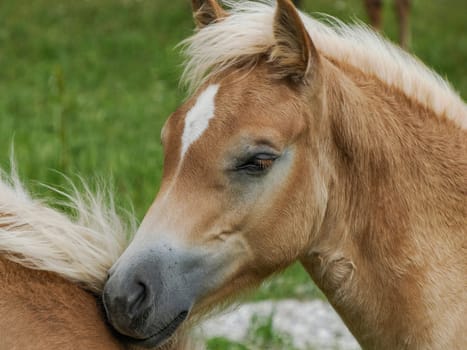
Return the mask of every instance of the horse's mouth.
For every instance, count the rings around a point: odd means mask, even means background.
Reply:
[[[126,342],[134,344],[139,346],[148,348],[153,347],[160,345],[168,339],[188,316],[188,311],[183,311],[169,323],[161,328],[161,329],[151,336],[147,338],[143,339],[139,339],[120,334],[120,337]]]

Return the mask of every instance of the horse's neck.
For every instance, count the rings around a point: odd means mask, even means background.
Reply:
[[[380,82],[366,78],[347,67],[329,85],[328,95],[332,148],[335,152],[329,156],[335,166],[329,185],[329,199],[325,218],[309,256],[301,261],[365,348],[391,349],[447,345],[442,342],[456,332],[463,332],[459,325],[467,303],[465,296],[467,266],[466,255],[466,162],[465,133],[449,121],[437,117],[431,112],[406,98],[395,89],[386,87]]]

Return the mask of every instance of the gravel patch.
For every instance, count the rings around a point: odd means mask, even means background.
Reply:
[[[342,350],[356,350],[361,348],[336,313],[329,304],[320,300],[307,301],[287,300],[279,301],[266,301],[255,303],[248,303],[240,305],[234,309],[214,317],[204,322],[200,328],[204,338],[223,337],[235,341],[240,342],[246,339],[252,318],[256,316],[266,318],[272,315],[273,319],[273,329],[283,334],[290,336],[295,347],[299,349]]]

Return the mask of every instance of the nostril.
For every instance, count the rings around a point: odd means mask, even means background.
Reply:
[[[149,298],[149,290],[146,284],[142,282],[136,282],[133,292],[128,298],[128,308],[129,314],[135,317],[143,312]]]

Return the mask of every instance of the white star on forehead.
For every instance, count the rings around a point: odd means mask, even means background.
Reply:
[[[215,105],[215,97],[219,88],[218,83],[207,87],[199,96],[195,104],[186,115],[184,129],[182,137],[181,160],[190,146],[190,145],[194,143],[204,132],[207,128],[210,120],[214,117]]]

